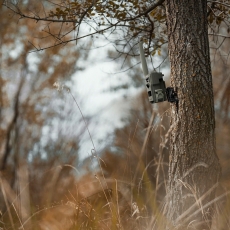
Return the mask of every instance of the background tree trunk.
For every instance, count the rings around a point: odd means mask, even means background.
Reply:
[[[213,205],[205,205],[215,198],[215,189],[220,173],[220,167],[218,158],[216,154],[215,141],[215,127],[214,106],[212,80],[210,61],[207,20],[207,0],[166,0],[166,7],[169,47],[169,54],[171,65],[171,84],[178,92],[179,103],[177,108],[174,103],[171,107],[171,142],[169,176],[167,203],[165,211],[167,218],[179,229],[185,229],[188,224],[195,229],[209,229],[211,222],[213,211]],[[200,208],[201,212],[195,212]]]

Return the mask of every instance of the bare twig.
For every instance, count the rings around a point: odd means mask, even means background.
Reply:
[[[208,35],[216,36],[226,38],[230,38],[230,36],[225,35],[221,34],[217,34],[213,33],[211,34],[210,32]]]

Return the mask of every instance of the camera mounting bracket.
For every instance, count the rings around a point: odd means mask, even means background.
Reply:
[[[177,103],[179,101],[177,96],[177,92],[172,88],[174,87],[167,87],[166,90],[166,94],[168,102],[173,103]]]

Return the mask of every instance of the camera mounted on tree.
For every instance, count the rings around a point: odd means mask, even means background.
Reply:
[[[143,72],[145,76],[146,86],[149,99],[150,103],[156,103],[163,102],[167,100],[172,103],[178,103],[178,99],[177,94],[172,87],[167,87],[166,89],[165,80],[164,82],[163,78],[164,75],[160,72],[152,71],[154,72],[149,73],[144,53],[143,47],[143,43],[139,42],[140,55],[142,66]]]

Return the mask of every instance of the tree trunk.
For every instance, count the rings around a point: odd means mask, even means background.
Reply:
[[[171,142],[168,191],[165,213],[171,224],[178,229],[187,229],[188,224],[193,229],[210,229],[213,211],[214,206],[207,204],[215,198],[215,188],[219,178],[220,172],[220,167],[218,158],[216,154],[215,139],[215,123],[213,91],[209,49],[207,17],[207,0],[166,0],[166,14],[167,19],[169,52],[171,67],[171,85],[177,90],[179,101],[178,106],[172,103],[171,110]]]

